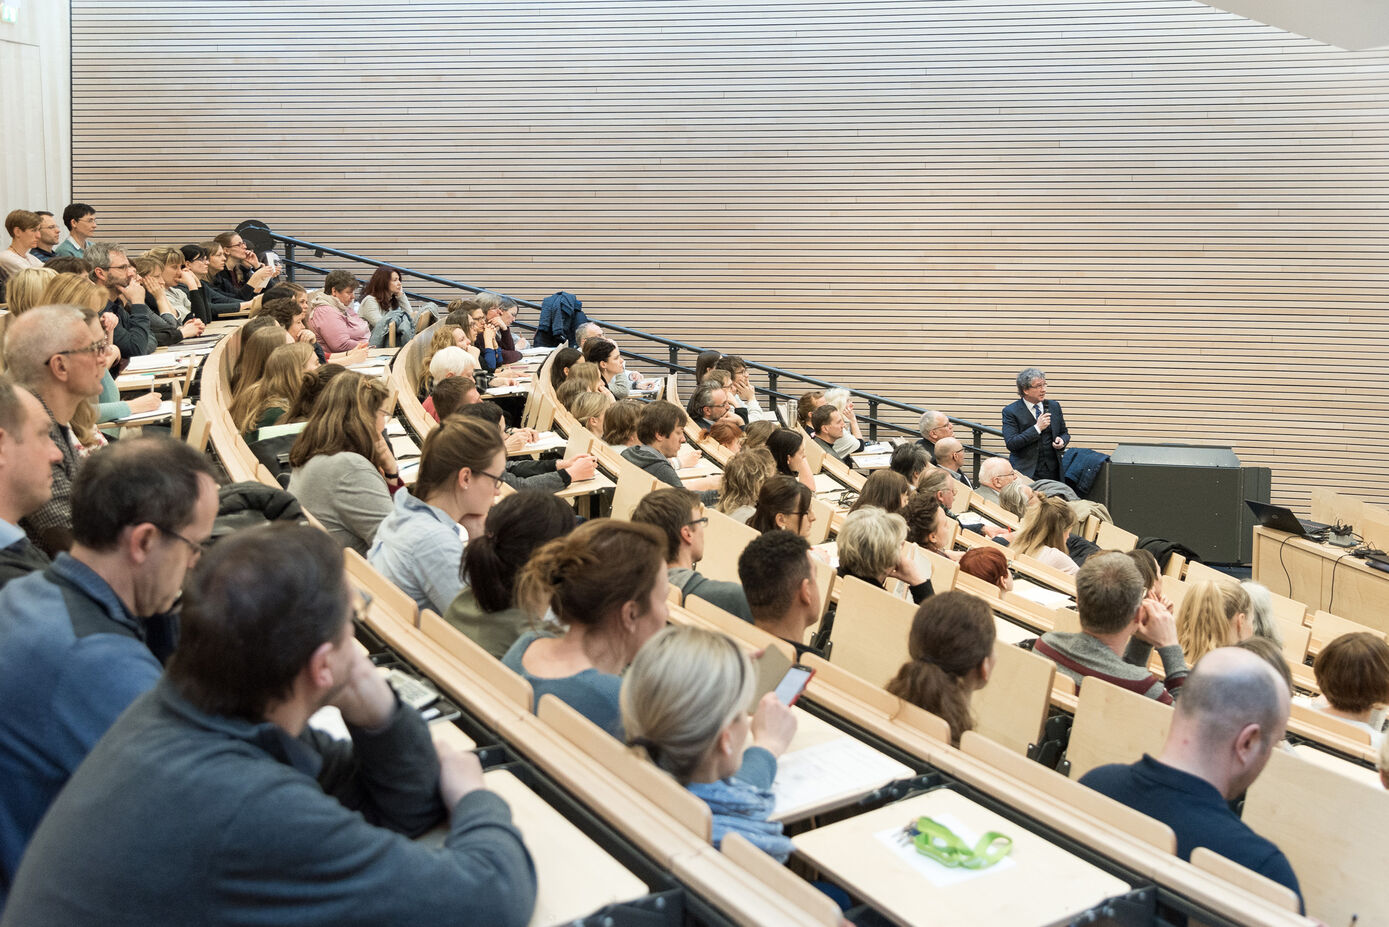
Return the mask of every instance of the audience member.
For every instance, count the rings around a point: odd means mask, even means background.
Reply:
[[[46,304],[42,296],[57,274],[47,267],[28,267],[11,274],[4,284],[3,293],[7,313],[0,321],[7,325],[12,319],[37,306]]]
[[[798,399],[796,409],[797,423],[808,436],[813,436],[814,432],[811,423],[811,419],[814,412],[825,404],[825,392],[821,390],[813,390],[802,394]]]
[[[511,324],[517,319],[518,305],[514,300],[491,293],[485,292],[476,294],[475,300],[485,313],[485,324],[493,327],[496,334],[496,348],[503,364],[512,364],[520,362],[523,358],[522,350],[526,345],[525,339],[516,339],[511,330]]]
[[[52,466],[52,498],[20,522],[32,542],[51,556],[70,547],[72,518],[69,496],[79,461],[70,425],[79,407],[100,395],[109,341],[96,318],[88,320],[81,309],[70,306],[44,306],[29,311],[8,326],[4,346],[5,366],[17,384],[24,386],[39,399],[49,420],[49,437],[61,453],[61,459]]]
[[[546,458],[535,460],[527,458],[507,459],[501,477],[503,482],[515,489],[524,488],[556,492],[576,482],[592,479],[596,466],[594,458],[586,454],[562,459]],[[506,439],[502,410],[492,402],[481,401],[461,408],[454,415],[467,418],[476,417],[491,423],[505,443]]]
[[[723,355],[718,350],[704,350],[697,356],[694,377],[694,383],[696,387],[704,382],[709,371],[713,369]]]
[[[1017,472],[1034,479],[1061,480],[1064,473],[1062,458],[1070,439],[1059,402],[1046,400],[1046,380],[1044,372],[1037,368],[1031,367],[1020,372],[1015,380],[1019,398],[1002,410],[1002,428],[1005,443],[1010,453],[1010,463]]]
[[[257,256],[245,243],[241,235],[235,231],[218,234],[213,241],[222,248],[226,256],[225,265],[214,276],[213,285],[230,297],[245,300],[252,300],[280,270],[276,265],[261,265]]]
[[[860,426],[857,418],[852,396],[848,390],[843,388],[833,388],[825,391],[824,398],[826,404],[840,411],[844,421],[844,432],[835,443],[835,453],[856,453],[862,450],[865,444]]]
[[[458,411],[463,406],[482,402],[475,380],[471,377],[459,376],[446,378],[435,384],[425,402],[426,411],[438,422]]]
[[[815,488],[815,481],[807,459],[804,444],[806,438],[800,432],[782,428],[774,431],[767,437],[766,446],[772,456],[779,474],[789,476],[796,479],[813,492]]]
[[[347,368],[339,364],[329,363],[320,366],[317,370],[303,378],[297,398],[281,422],[285,424],[295,423],[306,424],[308,419],[320,396],[332,380],[342,374],[350,372]]]
[[[771,435],[782,428],[774,418],[766,418],[751,422],[744,431],[743,450],[759,447],[765,447]]]
[[[159,346],[152,329],[151,310],[146,302],[146,292],[135,276],[133,267],[123,247],[115,243],[89,241],[84,251],[85,259],[92,263],[94,281],[108,290],[108,303],[103,311],[116,319],[115,326],[109,329],[112,341],[120,348],[122,357],[127,359],[151,353]]]
[[[845,445],[839,440],[845,436],[845,420],[843,414],[831,405],[826,404],[815,410],[810,420],[815,442],[838,460],[852,462],[851,454],[855,453],[862,449],[863,443],[855,439],[851,445]]]
[[[964,471],[965,453],[963,444],[957,439],[953,437],[946,437],[937,442],[935,448],[935,457],[937,465],[949,473],[953,477],[963,483],[968,488],[973,489],[973,483]]]
[[[1177,638],[1176,625],[1170,611],[1154,599],[1146,598],[1141,576],[1131,559],[1119,552],[1105,552],[1091,556],[1076,574],[1076,595],[1082,631],[1076,633],[1053,631],[1041,635],[1033,650],[1056,663],[1059,671],[1080,685],[1086,677],[1096,677],[1168,705],[1187,679],[1188,669]],[[1162,661],[1166,679],[1160,680],[1146,668],[1154,645]]]
[[[926,470],[931,467],[931,463],[924,448],[918,442],[898,445],[894,450],[890,458],[889,469],[903,476],[907,481],[909,486],[914,490],[919,480]]]
[[[917,495],[924,495],[934,498],[944,510],[947,517],[954,519],[955,515],[951,510],[955,503],[960,484],[947,472],[940,468],[931,468],[923,473],[916,486]]]
[[[1248,594],[1237,584],[1219,584],[1213,581],[1203,581],[1191,584],[1176,614],[1178,640],[1185,658],[1192,667],[1207,653],[1217,648],[1235,644],[1253,635],[1249,617],[1250,607]]]
[[[392,492],[403,486],[396,461],[382,432],[394,405],[384,382],[350,371],[333,378],[318,398],[289,454],[291,473],[288,489],[339,543],[366,556],[380,523],[392,512]]]
[[[769,411],[763,410],[756,397],[756,392],[751,383],[747,364],[740,356],[727,355],[720,358],[715,365],[716,369],[727,371],[732,378],[728,388],[738,405],[736,410],[748,425],[760,421],[777,422],[776,415]]]
[[[907,524],[901,515],[891,514],[873,506],[848,514],[837,538],[840,575],[854,577],[883,588],[888,578],[899,580],[907,585],[912,601],[919,603],[934,593],[928,573],[917,561],[907,544]]]
[[[704,555],[706,527],[709,520],[697,495],[687,490],[671,488],[652,491],[639,501],[631,516],[632,522],[650,525],[659,530],[665,539],[669,586],[679,589],[682,606],[691,595],[702,599],[750,623],[752,618],[742,587],[736,583],[713,580],[698,573],[695,568]]]
[[[45,263],[58,256],[55,250],[61,237],[61,230],[53,213],[45,210],[36,210],[35,214],[41,219],[38,229],[38,241],[30,250],[30,255]]]
[[[1000,494],[1003,489],[1017,479],[1017,475],[1009,461],[1002,457],[988,457],[980,464],[979,482],[973,489],[987,500],[1000,505]]]
[[[1320,696],[1314,699],[1297,699],[1300,703],[1370,733],[1372,749],[1378,750],[1384,739],[1384,706],[1389,703],[1389,644],[1374,633],[1361,631],[1350,633],[1335,638],[1324,645],[1314,661],[1313,669]]]
[[[606,411],[615,403],[612,396],[607,393],[583,393],[574,400],[569,409],[574,418],[594,436],[603,434]]]
[[[195,317],[179,318],[179,307],[170,300],[169,289],[165,281],[165,266],[162,254],[157,257],[147,253],[130,260],[135,282],[143,288],[145,295],[144,300],[149,313],[150,327],[157,346],[165,347],[180,343],[186,337],[195,337],[201,334],[204,326],[201,320]]]
[[[725,418],[713,424],[707,436],[731,454],[736,454],[742,449],[744,434],[742,427]]]
[[[1249,616],[1255,636],[1269,639],[1280,647],[1283,645],[1283,635],[1277,621],[1274,617],[1271,593],[1264,585],[1251,581],[1241,583],[1250,599],[1250,609]]]
[[[740,422],[729,400],[727,391],[713,383],[707,382],[699,385],[693,392],[686,411],[690,418],[701,431],[707,432],[715,422],[726,418],[731,422]]]
[[[621,715],[632,745],[641,747],[654,763],[709,806],[712,817],[711,841],[717,849],[727,833],[736,833],[783,863],[794,849],[781,824],[769,820],[776,804],[771,788],[777,772],[776,758],[787,749],[796,731],[796,716],[770,692],[761,697],[749,724],[748,713],[757,678],[748,655],[732,639],[718,632],[692,627],[671,627],[659,632],[637,655],[621,686]]]
[[[615,400],[627,398],[632,384],[625,369],[625,361],[619,348],[614,342],[605,338],[593,338],[586,342],[583,349],[583,361],[597,365],[603,383]]]
[[[986,546],[973,548],[967,551],[960,557],[959,564],[961,571],[997,587],[1001,593],[1012,591],[1013,581],[1006,555],[998,547]]]
[[[605,337],[603,330],[596,322],[587,321],[575,327],[575,343],[578,349],[582,350],[583,346],[593,339]]]
[[[0,585],[48,566],[50,558],[29,540],[20,525],[21,521],[49,501],[52,495],[53,466],[62,460],[62,454],[50,437],[50,421],[41,404],[34,395],[5,376],[0,375]]]
[[[621,451],[621,456],[664,484],[672,487],[699,491],[701,500],[706,504],[717,504],[719,478],[712,476],[683,483],[669,461],[678,455],[684,443],[684,429],[687,414],[675,404],[660,399],[645,404],[637,425],[638,443]]]
[[[622,674],[643,644],[665,624],[668,616],[664,541],[659,531],[649,525],[601,519],[584,523],[568,535],[540,546],[517,578],[516,594],[520,601],[547,604],[565,630],[562,635],[533,631],[523,634],[503,657],[503,663],[523,676],[532,686],[536,701],[548,693],[557,697],[614,736],[624,740],[618,699]]]
[[[952,744],[957,746],[964,732],[974,727],[969,704],[972,693],[987,684],[993,670],[996,633],[992,610],[984,599],[963,592],[947,591],[923,601],[914,616],[908,639],[908,659],[886,686],[888,692],[944,719],[949,725]]]
[[[72,203],[65,208],[62,216],[63,222],[69,233],[69,237],[56,247],[55,252],[59,257],[85,258],[86,243],[94,234],[98,227],[95,209],[89,205],[81,203]]]
[[[764,448],[755,448],[737,453],[730,458],[724,469],[717,510],[738,522],[746,524],[755,512],[761,488],[769,478],[775,474],[775,465],[769,452]]]
[[[574,365],[583,362],[583,354],[575,348],[563,347],[556,350],[550,369],[551,385],[556,389],[568,379],[571,370]]]
[[[791,644],[799,656],[808,652],[824,656],[805,643],[808,630],[820,620],[822,612],[821,594],[814,577],[809,543],[802,537],[788,530],[774,530],[765,532],[752,540],[739,557],[738,572],[755,626]]]
[[[0,592],[0,696],[8,710],[0,714],[0,763],[6,785],[0,796],[0,886],[12,886],[21,854],[44,813],[77,766],[125,708],[141,693],[155,685],[174,642],[174,619],[167,614],[179,596],[186,570],[198,560],[218,509],[217,487],[208,459],[185,444],[165,438],[145,438],[121,442],[87,461],[73,485],[73,546],[46,569],[11,581]]]
[[[959,560],[963,555],[947,548],[951,522],[945,509],[931,494],[919,492],[913,495],[901,513],[907,524],[907,540],[925,550],[953,560]]]
[[[217,288],[218,275],[226,268],[227,256],[225,249],[213,240],[202,244],[188,244],[181,247],[190,272],[198,282],[209,311],[213,317],[220,318],[257,309],[262,305],[262,296],[258,295],[245,299]]]
[[[1080,778],[1082,783],[1171,827],[1176,834],[1178,856],[1187,861],[1196,847],[1205,847],[1300,894],[1298,882],[1282,851],[1241,822],[1227,804],[1243,794],[1263,770],[1275,745],[1282,740],[1289,714],[1289,695],[1278,675],[1256,655],[1233,648],[1220,648],[1207,655],[1188,679],[1174,712],[1166,744],[1157,758],[1147,755],[1131,766],[1115,764],[1095,768]]]
[[[917,443],[927,452],[931,460],[935,461],[935,443],[943,438],[953,437],[953,424],[945,413],[933,410],[928,410],[921,415],[919,422],[919,431],[922,437]]]
[[[1295,688],[1289,663],[1283,654],[1281,646],[1266,638],[1255,636],[1243,640],[1232,646],[1236,648],[1250,651],[1261,658],[1273,668],[1284,682],[1289,692],[1293,693]]]
[[[460,576],[466,534],[467,541],[483,537],[485,520],[501,485],[506,456],[501,438],[495,429],[479,419],[455,417],[445,421],[427,435],[422,446],[418,473],[412,486],[394,494],[394,507],[377,528],[368,559],[375,568],[414,599],[421,610],[429,609],[441,614],[450,607],[463,585]]]
[[[125,714],[84,763],[39,829],[12,891],[7,916],[25,923],[110,924],[116,912],[135,912],[119,920],[157,927],[201,923],[267,923],[342,927],[393,922],[427,925],[465,922],[521,926],[531,916],[536,892],[535,870],[503,800],[486,791],[478,759],[468,752],[438,753],[418,712],[402,704],[352,637],[352,598],[339,548],[312,527],[274,525],[250,530],[221,541],[209,553],[188,589],[178,650],[164,679]],[[352,742],[335,741],[307,726],[310,715],[330,704],[340,710]],[[448,814],[450,828],[441,846],[413,839]]]
[[[1023,517],[1027,507],[1036,495],[1030,486],[1015,480],[1004,487],[999,493],[999,503],[1001,507],[1019,518]]]
[[[637,434],[638,425],[646,405],[636,400],[626,399],[617,402],[608,408],[604,417],[604,426],[601,438],[603,442],[614,448],[630,448],[640,444]]]
[[[259,430],[276,424],[286,415],[297,397],[305,376],[317,369],[319,365],[311,346],[305,343],[285,344],[281,343],[272,351],[258,380],[248,383],[234,398],[229,410],[233,421],[239,432],[250,441]]]
[[[382,266],[376,268],[363,290],[362,298],[357,308],[358,315],[373,329],[387,316],[393,312],[403,312],[405,316],[413,321],[414,312],[408,296],[404,291],[400,273],[394,268]]]
[[[1019,528],[1010,545],[1017,555],[1032,557],[1042,564],[1072,575],[1080,568],[1067,553],[1067,538],[1076,523],[1075,516],[1065,500],[1055,497],[1041,496],[1026,510]]]
[[[485,530],[475,538],[471,536],[463,554],[464,586],[443,615],[445,619],[494,656],[501,659],[522,634],[538,625],[548,607],[547,601],[524,601],[516,595],[516,577],[537,547],[573,532],[576,522],[573,508],[564,500],[550,494],[533,490],[522,490],[500,500],[486,516]]]
[[[889,468],[871,471],[849,512],[867,506],[875,506],[890,513],[901,512],[911,495],[911,486],[903,476]]]
[[[0,253],[0,275],[8,276],[26,268],[42,266],[43,261],[29,253],[39,242],[40,216],[23,208],[10,211],[5,220],[5,230],[11,238],[10,245]]]
[[[353,296],[360,282],[348,271],[335,270],[326,275],[323,290],[310,296],[309,325],[314,331],[318,341],[329,352],[349,351],[369,344],[371,331],[369,325],[352,308]]]
[[[803,483],[783,474],[774,474],[765,479],[758,494],[754,511],[747,521],[748,526],[761,533],[777,530],[789,530],[803,538],[807,538],[815,519],[812,503],[813,493]]]
[[[233,362],[228,378],[233,400],[247,388],[261,380],[270,357],[278,348],[286,346],[288,342],[287,333],[272,318],[263,316],[246,323],[240,330],[240,349]]]

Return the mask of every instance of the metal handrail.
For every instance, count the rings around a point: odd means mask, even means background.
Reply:
[[[868,413],[860,417],[868,424],[868,441],[877,441],[879,429],[910,435],[919,435],[918,428],[892,422],[880,417],[883,409],[907,412],[920,417],[927,409],[876,394],[841,386],[828,381],[743,358],[749,369],[758,371],[766,377],[767,386],[754,386],[755,392],[775,402],[796,399],[796,395],[779,389],[784,379],[822,389],[845,388],[852,397],[866,401]],[[297,259],[298,249],[312,250],[314,258],[328,255],[378,268],[388,267],[405,276],[428,283],[473,293],[491,292],[538,311],[542,307],[538,303],[439,276],[410,269],[395,263],[380,261],[264,229],[271,239],[284,245],[288,279],[294,282],[296,269],[324,275],[329,270]],[[693,374],[694,368],[681,363],[680,352],[689,352],[695,356],[707,349],[597,319],[592,320],[605,329],[664,347],[667,355],[663,358],[627,351],[629,357],[670,371]],[[974,474],[976,478],[983,458],[1007,453],[984,448],[985,435],[1002,439],[1002,431],[979,423],[950,417],[950,423],[970,430],[972,440],[964,448],[972,454]],[[432,297],[406,290],[406,295],[413,299],[433,301]],[[518,320],[516,324],[525,330],[536,331],[538,326]]]

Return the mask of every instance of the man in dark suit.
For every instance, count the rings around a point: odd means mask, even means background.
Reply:
[[[1043,371],[1034,367],[1019,372],[1016,382],[1020,399],[1002,409],[1002,427],[1005,443],[1010,453],[1010,461],[1016,471],[1031,478],[1062,480],[1061,460],[1070,438],[1059,403],[1046,399],[1046,379]]]

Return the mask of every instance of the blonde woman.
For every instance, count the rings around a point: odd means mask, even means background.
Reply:
[[[275,348],[266,362],[261,378],[243,389],[234,400],[229,411],[235,425],[247,440],[255,440],[255,432],[275,424],[288,413],[298,395],[305,375],[318,367],[317,359],[310,344],[302,343],[282,344]]]
[[[1041,563],[1071,575],[1078,572],[1079,567],[1066,553],[1067,536],[1076,524],[1076,517],[1066,501],[1059,497],[1039,496],[1027,507],[1016,536],[1011,543],[1012,549],[1018,554],[1032,557]]]
[[[583,427],[596,436],[603,434],[607,410],[614,405],[614,399],[607,393],[584,392],[575,397],[568,409]]]
[[[776,474],[775,463],[769,451],[764,446],[738,452],[729,461],[724,470],[717,510],[745,525],[755,512],[760,492],[765,482]]]
[[[737,833],[783,863],[793,848],[780,823],[769,821],[775,802],[771,789],[777,771],[777,759],[790,744],[797,726],[794,714],[771,693],[765,694],[748,716],[757,678],[748,655],[729,637],[713,631],[683,626],[663,629],[638,652],[621,685],[620,702],[623,722],[630,745],[643,748],[649,759],[709,806],[712,816],[712,844],[718,848],[727,833]]]
[[[1249,596],[1242,586],[1235,584],[1222,584],[1208,580],[1193,584],[1182,601],[1176,616],[1179,645],[1188,665],[1195,666],[1198,660],[1212,650],[1237,643],[1253,636],[1253,625],[1250,617],[1251,605]]]

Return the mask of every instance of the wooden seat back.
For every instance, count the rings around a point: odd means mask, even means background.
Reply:
[[[739,582],[738,559],[747,545],[760,534],[753,529],[706,505],[703,514],[710,520],[705,527],[705,540],[703,558],[695,567],[701,574],[712,579],[735,583]]]
[[[1382,640],[1386,638],[1385,632],[1381,631],[1322,610],[1317,610],[1313,615],[1310,625],[1309,653],[1317,654],[1326,644],[1338,637],[1352,633],[1364,632],[1372,634]]]
[[[1137,546],[1138,536],[1111,523],[1100,521],[1094,540],[1102,549],[1109,550],[1127,551],[1132,550]]]
[[[841,581],[839,603],[834,625],[832,662],[876,686],[885,686],[908,657],[908,636],[916,610],[915,605],[854,577],[844,577]]]
[[[1049,709],[1056,665],[1044,657],[997,640],[992,651],[995,661],[988,683],[971,694],[971,706],[979,733],[1024,756],[1029,747],[1040,742],[1042,731]]]
[[[1170,728],[1172,709],[1153,699],[1128,691],[1101,679],[1090,677],[1082,682],[1066,757],[1070,778],[1077,779],[1095,767],[1111,763],[1134,763],[1145,753],[1156,755],[1161,751]]]
[[[1292,889],[1234,862],[1206,847],[1195,847],[1190,856],[1190,863],[1197,868],[1210,873],[1249,892],[1272,902],[1289,911],[1297,913],[1300,909],[1298,896]]]
[[[611,517],[615,519],[628,520],[639,501],[648,493],[664,486],[664,484],[624,458],[619,458],[619,471],[613,498]]]
[[[1202,581],[1212,581],[1224,585],[1238,585],[1240,581],[1228,574],[1215,569],[1197,561],[1187,563],[1185,581],[1190,584]]]

